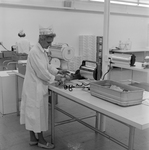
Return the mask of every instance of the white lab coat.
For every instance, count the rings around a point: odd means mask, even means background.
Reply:
[[[49,62],[47,54],[44,50],[39,43],[33,47],[29,53],[27,61],[26,72],[26,73],[23,86],[22,97],[21,105],[20,110],[20,122],[21,124],[25,124],[26,129],[34,132],[37,133],[48,130],[48,83],[52,82],[55,78],[54,74],[55,75],[57,74],[58,70],[50,65]]]
[[[24,37],[20,37],[20,38],[16,43],[16,49],[17,53],[23,53],[28,54],[30,50],[31,46],[29,41]]]

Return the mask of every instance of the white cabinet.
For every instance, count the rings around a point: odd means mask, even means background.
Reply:
[[[16,101],[17,95],[16,97],[17,92],[16,89],[17,83],[16,76],[12,71],[8,70],[9,71],[0,71],[0,113],[5,114],[13,113],[16,112],[17,108],[16,110]]]

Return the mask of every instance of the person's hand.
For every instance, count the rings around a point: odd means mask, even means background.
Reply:
[[[66,74],[65,76],[65,80],[69,81],[73,79],[72,76],[73,75],[68,75]]]
[[[62,81],[62,80],[64,77],[65,76],[61,74],[57,74],[55,77],[55,81]]]
[[[58,74],[66,75],[64,74],[69,74],[70,72],[66,70],[60,70],[59,69]]]

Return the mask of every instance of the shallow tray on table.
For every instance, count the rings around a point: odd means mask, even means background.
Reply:
[[[99,81],[91,82],[90,85],[90,91],[91,95],[95,96],[104,100],[117,104],[121,106],[129,106],[139,104],[141,104],[143,99],[143,95],[144,89],[128,85],[120,83],[110,80],[102,80],[104,81]],[[117,87],[115,88],[110,88],[112,87]]]

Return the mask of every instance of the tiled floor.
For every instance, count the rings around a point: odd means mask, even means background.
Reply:
[[[56,128],[55,135],[56,133],[55,142],[55,146],[54,150],[124,150],[124,148],[120,146],[98,134],[95,134],[95,132],[80,124],[76,122],[72,122],[74,123],[64,124],[66,125],[57,126]],[[29,146],[28,141],[29,143],[29,136],[28,131],[25,130],[24,126],[19,124],[19,117],[18,117],[15,112],[14,114],[4,115],[5,116],[0,115],[0,150],[38,150],[42,149],[36,146]],[[119,123],[107,118],[107,123],[106,132],[118,139],[127,144],[128,140],[128,127],[125,126]],[[73,103],[66,100],[59,100],[58,106],[62,107],[66,110],[77,116],[84,116],[89,115],[94,113],[94,112],[83,107]],[[135,150],[149,150],[149,129],[145,130],[140,130],[136,129],[134,146]],[[56,111],[55,117],[56,121],[65,119],[69,118],[58,112]],[[51,139],[49,130],[48,132],[44,132],[44,135],[48,142]],[[88,123],[94,125],[94,119],[93,118],[87,120]]]

